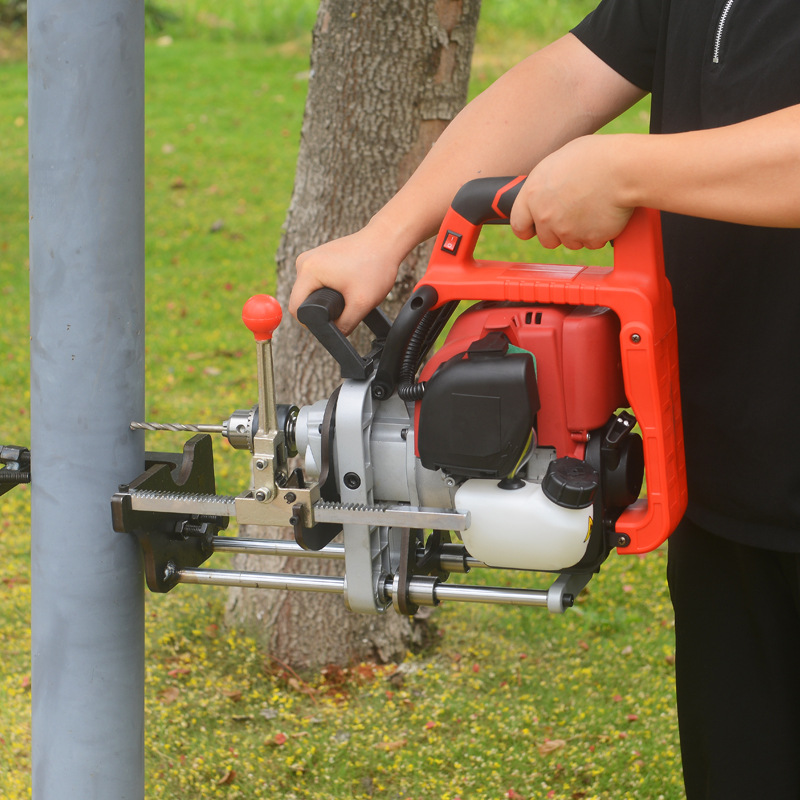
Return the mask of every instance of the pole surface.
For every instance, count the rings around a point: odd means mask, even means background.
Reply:
[[[129,422],[144,417],[144,206],[143,109],[144,24],[142,0],[36,0],[28,8],[31,361],[31,450],[36,471],[32,486],[32,758],[33,800],[142,800],[144,793],[144,603],[142,562],[133,538],[111,530],[110,498],[119,484],[133,479],[143,468],[143,433],[128,431]]]

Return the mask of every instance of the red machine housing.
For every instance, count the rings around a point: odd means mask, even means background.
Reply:
[[[659,214],[651,209],[637,209],[626,228],[614,242],[614,267],[561,266],[476,260],[473,251],[484,222],[508,220],[508,195],[515,196],[523,177],[500,184],[488,215],[464,213],[464,204],[454,203],[442,225],[427,272],[415,289],[432,286],[437,296],[436,308],[454,300],[484,301],[457,319],[444,345],[426,365],[420,377],[426,381],[439,365],[488,332],[503,331],[512,344],[535,354],[541,407],[536,419],[538,444],[555,447],[557,456],[582,457],[588,431],[601,427],[617,407],[630,407],[639,423],[643,442],[647,495],[624,510],[615,523],[615,531],[628,537],[630,543],[619,552],[640,553],[655,549],[671,534],[686,509],[687,498],[677,354],[677,336],[671,288],[664,274]]]
[[[619,320],[609,309],[561,305],[515,306],[474,306],[456,320],[444,344],[430,359],[421,373],[421,380],[427,381],[443,362],[466,350],[469,344],[492,332],[504,332],[512,345],[532,353],[535,357],[540,408],[537,414],[537,441],[539,445],[555,448],[557,457],[568,456],[582,459],[589,432],[601,428],[616,409],[627,406],[619,353]]]

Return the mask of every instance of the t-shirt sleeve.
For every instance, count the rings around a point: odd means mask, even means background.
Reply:
[[[664,0],[601,0],[598,6],[571,31],[578,39],[601,59],[633,84],[646,91],[652,91],[654,75],[654,68],[659,41],[659,33]]]

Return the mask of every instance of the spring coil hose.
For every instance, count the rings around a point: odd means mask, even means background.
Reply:
[[[439,310],[426,313],[411,336],[402,361],[398,384],[398,396],[405,401],[417,401],[423,397],[425,389],[424,382],[416,383],[415,378],[423,353],[421,352],[427,341],[428,333],[437,321],[440,315]]]

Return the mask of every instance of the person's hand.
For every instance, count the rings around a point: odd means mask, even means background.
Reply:
[[[561,244],[570,249],[598,249],[617,236],[625,227],[633,211],[626,194],[624,163],[624,136],[602,135],[581,137],[570,142],[541,161],[532,171],[521,189],[510,215],[510,225],[519,238],[530,239],[536,234],[544,247],[554,248]]]
[[[295,317],[299,306],[313,291],[325,286],[339,291],[345,297],[345,309],[336,324],[344,334],[349,334],[368,313],[385,299],[394,284],[399,266],[405,253],[399,256],[391,252],[386,239],[376,225],[370,224],[356,233],[329,242],[301,254],[296,260],[297,276],[290,298],[289,310]]]

